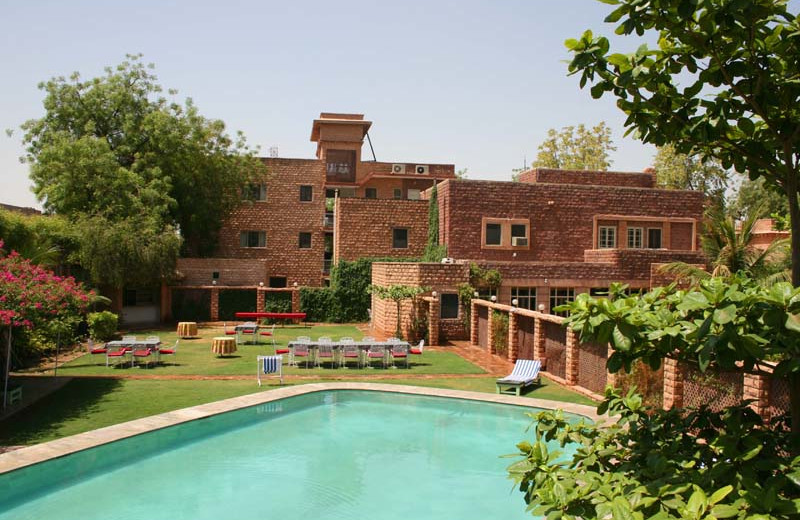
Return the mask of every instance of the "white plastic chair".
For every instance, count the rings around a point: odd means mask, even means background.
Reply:
[[[366,354],[367,360],[367,365],[370,369],[372,367],[371,363],[373,359],[380,359],[383,366],[385,369],[387,361],[386,348],[385,346],[374,345],[369,347],[369,349]]]
[[[409,348],[407,345],[400,343],[396,343],[391,346],[391,362],[393,367],[396,360],[400,360],[404,361],[406,368],[409,368],[408,358],[409,356]]]
[[[166,355],[171,355],[175,356],[177,353],[179,343],[180,339],[176,339],[176,341],[174,347],[170,349],[171,348],[163,349],[163,348],[158,350],[158,360],[160,363],[160,360],[161,356]]]

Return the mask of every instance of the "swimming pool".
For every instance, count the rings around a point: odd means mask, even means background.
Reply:
[[[511,460],[498,457],[514,451],[530,421],[523,407],[445,398],[366,391],[340,390],[316,392],[278,400],[150,432],[0,475],[0,520],[100,518],[163,519],[277,518],[284,519],[393,518],[528,519],[520,492],[513,490],[504,470]]]

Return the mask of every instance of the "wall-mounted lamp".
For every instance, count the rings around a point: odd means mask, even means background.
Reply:
[[[296,282],[297,281],[293,282],[293,287],[297,288],[298,287],[298,283]]]
[[[516,299],[512,299],[511,304],[512,302],[512,306],[517,307],[518,305],[518,299],[514,298]]]
[[[492,302],[496,302],[497,298],[496,296],[492,295],[490,299],[491,299]]]
[[[216,280],[212,280],[212,285],[216,286],[217,285],[217,281]]]
[[[262,288],[264,287],[264,282],[259,282],[259,287],[263,287]]]
[[[538,306],[538,307],[539,312],[544,312],[545,308],[545,305],[542,303],[541,302]]]
[[[431,294],[434,299],[437,297],[437,291],[432,291],[432,293]]]
[[[479,297],[479,292],[477,291],[474,292],[474,297],[477,298]]]

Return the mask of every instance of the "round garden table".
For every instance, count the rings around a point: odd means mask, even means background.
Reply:
[[[212,352],[220,356],[226,356],[236,352],[236,341],[234,337],[223,336],[221,337],[214,337],[212,340]]]
[[[197,337],[197,322],[179,322],[177,329],[177,335],[181,338],[192,338]]]

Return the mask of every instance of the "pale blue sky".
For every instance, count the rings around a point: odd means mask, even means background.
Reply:
[[[577,77],[567,77],[565,39],[579,36],[587,28],[610,35],[614,27],[601,22],[611,7],[594,0],[422,1],[255,2],[247,1],[87,1],[0,0],[0,64],[4,72],[0,87],[0,129],[17,128],[13,138],[0,137],[0,171],[3,181],[0,202],[38,207],[27,177],[27,167],[17,161],[22,152],[19,123],[43,115],[40,81],[78,71],[86,78],[101,74],[104,66],[118,64],[127,53],[143,53],[145,61],[154,63],[162,87],[178,89],[180,97],[192,97],[203,115],[224,120],[230,130],[240,130],[267,155],[270,146],[277,146],[282,157],[313,157],[315,147],[309,140],[312,120],[322,111],[363,113],[374,122],[370,133],[378,160],[455,164],[457,169],[468,168],[470,178],[510,180],[511,169],[522,165],[525,154],[529,163],[548,129],[604,120],[611,126],[618,149],[613,155],[613,170],[639,171],[650,165],[654,150],[622,136],[624,118],[611,99],[593,100],[587,90],[579,90]],[[638,43],[623,40],[624,50],[632,50]]]

